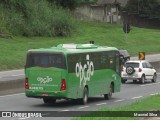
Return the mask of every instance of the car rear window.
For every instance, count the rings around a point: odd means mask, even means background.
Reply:
[[[125,50],[119,50],[120,54],[121,55],[125,56],[129,56],[129,53]]]
[[[139,68],[139,63],[133,63],[129,62],[131,63],[126,63],[124,66],[126,67],[131,66],[135,68]]]
[[[61,68],[65,69],[66,68],[64,56],[62,53],[28,53],[27,58],[26,65],[27,69],[29,67],[37,67],[35,66],[44,67],[54,67]]]

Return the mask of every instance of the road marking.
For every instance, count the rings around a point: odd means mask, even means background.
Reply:
[[[126,99],[123,99],[114,101],[115,102],[120,102],[125,100]]]
[[[153,85],[158,84],[160,84],[160,82],[158,82],[156,83],[148,84],[144,85],[140,85],[141,87]]]
[[[10,75],[13,76],[21,76],[25,74],[18,74],[16,75]]]
[[[151,95],[157,95],[159,93],[154,93],[149,95],[153,96]]]
[[[26,93],[18,93],[20,94],[16,94],[8,95],[0,96],[0,98],[3,97],[8,97],[18,95],[22,95]]]
[[[66,109],[64,110],[58,111],[61,112],[69,111],[70,110]]]
[[[48,113],[44,113],[46,114],[42,114],[42,116],[50,114]]]
[[[139,96],[131,98],[132,99],[138,99],[144,96]]]
[[[98,106],[103,105],[108,103],[98,103],[100,104],[95,104]]]
[[[81,109],[89,107],[90,106],[82,106],[84,107],[80,107],[77,109]]]

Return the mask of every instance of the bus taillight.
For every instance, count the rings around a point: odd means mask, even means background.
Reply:
[[[66,80],[64,79],[62,79],[61,84],[61,90],[60,88],[61,91],[66,90]]]
[[[25,78],[25,89],[29,89],[28,78]]]
[[[124,68],[123,65],[121,71],[124,71]]]

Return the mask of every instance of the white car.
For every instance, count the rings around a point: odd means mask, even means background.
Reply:
[[[122,68],[121,76],[122,80],[122,83],[124,83],[128,80],[130,80],[137,81],[137,79],[140,83],[144,84],[146,79],[153,81],[151,82],[156,82],[157,76],[156,71],[153,67],[148,61],[142,60],[140,61],[127,61]]]

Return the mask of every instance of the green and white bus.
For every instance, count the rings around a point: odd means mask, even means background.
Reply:
[[[121,84],[121,79],[120,75],[121,71],[119,52],[117,48],[104,46],[99,46],[92,44],[61,44],[56,47],[48,48],[33,49],[28,51],[27,56],[25,70],[25,93],[27,97],[43,98],[44,103],[52,103],[56,102],[56,99],[79,99],[84,104],[86,104],[88,100],[88,97],[99,95],[104,95],[104,99],[109,99],[112,97],[112,93],[119,92]]]

